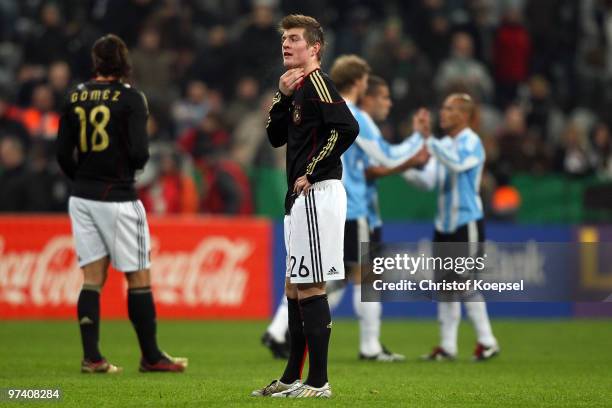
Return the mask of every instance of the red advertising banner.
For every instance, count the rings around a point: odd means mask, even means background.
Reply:
[[[151,272],[158,317],[188,319],[213,318],[262,318],[270,316],[272,300],[272,228],[267,220],[244,218],[169,217],[160,218],[149,217],[152,247],[151,256],[152,261]],[[82,283],[82,274],[77,264],[69,220],[66,216],[0,216],[0,319],[45,318],[72,318],[76,316],[76,304]],[[126,296],[127,286],[123,274],[111,269],[101,297],[102,318],[127,318]]]

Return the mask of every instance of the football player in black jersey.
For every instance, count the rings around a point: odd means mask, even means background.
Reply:
[[[128,313],[137,335],[142,354],[139,368],[141,372],[157,371],[183,372],[187,365],[187,359],[171,357],[159,349],[156,338],[156,315],[150,280],[150,236],[144,208],[137,196],[134,186],[134,171],[143,168],[149,157],[146,125],[148,110],[145,96],[123,81],[130,75],[129,53],[125,44],[117,35],[109,34],[97,40],[91,49],[95,76],[91,81],[80,84],[69,92],[63,108],[57,142],[57,159],[63,171],[74,182],[69,204],[69,211],[79,264],[83,271],[84,281],[77,306],[84,356],[81,366],[82,373],[120,373],[121,368],[109,363],[99,351],[100,292],[105,282],[109,265],[125,273],[128,286]]]
[[[347,210],[346,193],[342,184],[342,167],[340,156],[354,141],[359,131],[359,126],[329,77],[319,69],[324,44],[323,29],[314,18],[301,15],[288,15],[281,22],[283,63],[286,71],[279,80],[279,89],[273,101],[267,126],[268,139],[274,147],[287,146],[286,164],[288,189],[285,200],[284,234],[287,251],[287,263],[285,292],[288,303],[288,318],[290,337],[290,353],[285,371],[282,376],[265,387],[254,391],[251,395],[293,398],[330,398],[331,390],[327,375],[327,356],[332,324],[325,286],[326,281],[344,279],[343,247],[344,225]],[[305,382],[300,381],[302,369],[307,353],[309,357],[309,372]]]

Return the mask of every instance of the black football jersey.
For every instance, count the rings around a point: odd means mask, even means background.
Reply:
[[[333,83],[326,74],[318,69],[307,75],[291,96],[283,95],[279,90],[276,94],[271,108],[267,126],[267,132],[270,143],[276,148],[287,144],[286,164],[288,189],[285,201],[285,211],[288,215],[294,201],[293,186],[297,179],[305,174],[311,184],[328,179],[342,179],[341,156],[355,140],[359,132],[359,125]]]
[[[67,95],[62,112],[57,140],[57,158],[60,166],[67,176],[74,181],[72,195],[83,198],[102,201],[131,201],[137,198],[134,186],[134,175],[136,170],[143,168],[149,157],[146,125],[148,114],[148,109],[145,95],[129,85],[118,81],[105,82],[92,81],[80,84]]]

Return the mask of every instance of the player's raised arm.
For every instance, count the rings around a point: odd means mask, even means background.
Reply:
[[[373,180],[379,178],[401,173],[407,170],[425,165],[429,161],[430,155],[426,147],[421,144],[421,149],[412,155],[408,159],[393,167],[388,167],[384,165],[376,165],[368,166],[365,171],[367,180]]]
[[[436,139],[428,139],[427,145],[432,155],[437,158],[440,163],[452,172],[457,173],[466,171],[484,163],[485,156],[483,147],[479,139],[476,137],[469,140],[457,148],[451,145],[445,144]]]
[[[439,171],[437,162],[438,161],[431,157],[423,169],[416,169],[412,168],[406,171],[401,174],[404,179],[408,182],[414,185],[419,188],[430,191],[435,189],[438,172]]]
[[[390,146],[387,147],[389,150],[385,151],[385,146],[380,143],[386,143],[388,142],[368,139],[369,138],[362,137],[363,132],[356,138],[356,143],[365,151],[368,156],[381,165],[389,168],[400,166],[405,163],[419,152],[423,146],[423,139],[419,134],[415,134],[411,139],[409,144],[404,145],[401,150]]]
[[[389,89],[386,83],[382,78],[373,75],[368,78],[368,88],[359,103],[360,107],[366,114],[357,116],[360,127],[360,132],[356,142],[368,157],[368,162],[372,164],[367,178],[376,178],[398,173],[412,167],[418,166],[427,162],[420,160],[411,160],[423,149],[425,137],[429,135],[430,126],[425,122],[430,120],[428,113],[425,109],[420,109],[418,113],[413,115],[413,134],[400,144],[390,144],[383,137],[375,121],[384,121],[387,117],[392,104]],[[422,152],[421,157],[425,157],[428,153]]]
[[[146,98],[140,91],[133,95],[133,100],[130,101],[129,106],[130,113],[128,118],[129,136],[128,148],[130,163],[131,167],[135,169],[142,169],[149,159],[148,136],[146,128],[148,115],[148,108]]]
[[[286,144],[288,139],[288,128],[290,117],[290,111],[293,92],[303,79],[304,75],[304,68],[293,68],[286,71],[279,79],[279,89],[273,98],[273,102],[270,108],[268,120],[266,125],[266,129],[269,141],[273,147],[280,147]]]
[[[421,108],[417,112],[412,118],[413,128],[417,138],[419,138],[422,149],[417,155],[423,155],[423,159],[418,165],[426,164],[421,168],[411,168],[402,173],[402,177],[408,182],[419,188],[426,190],[433,190],[436,186],[436,182],[438,175],[438,171],[442,171],[439,167],[437,160],[428,154],[423,153],[423,150],[428,148],[426,140],[431,140],[431,118],[428,110]]]
[[[324,123],[329,129],[328,134],[323,136],[327,140],[313,155],[307,167],[306,176],[311,184],[320,179],[320,170],[326,166],[322,165],[327,161],[339,160],[340,157],[355,140],[359,132],[359,125],[343,99],[338,92],[332,82],[327,76],[321,74],[320,71],[315,71],[309,77],[315,91],[314,98],[319,109]]]

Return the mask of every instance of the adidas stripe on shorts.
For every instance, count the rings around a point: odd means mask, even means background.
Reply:
[[[313,184],[307,195],[301,194],[295,201],[291,209],[290,215],[286,215],[284,219],[284,234],[287,257],[286,277],[290,279],[290,283],[317,283],[332,280],[342,280],[345,276],[343,257],[344,257],[344,225],[346,217],[347,202],[345,189],[340,180],[326,180]]]
[[[132,272],[150,268],[150,235],[144,207],[141,200],[121,202],[110,202],[90,200],[72,196],[69,200],[69,211],[79,266],[82,267],[109,255],[114,268],[123,272]]]

